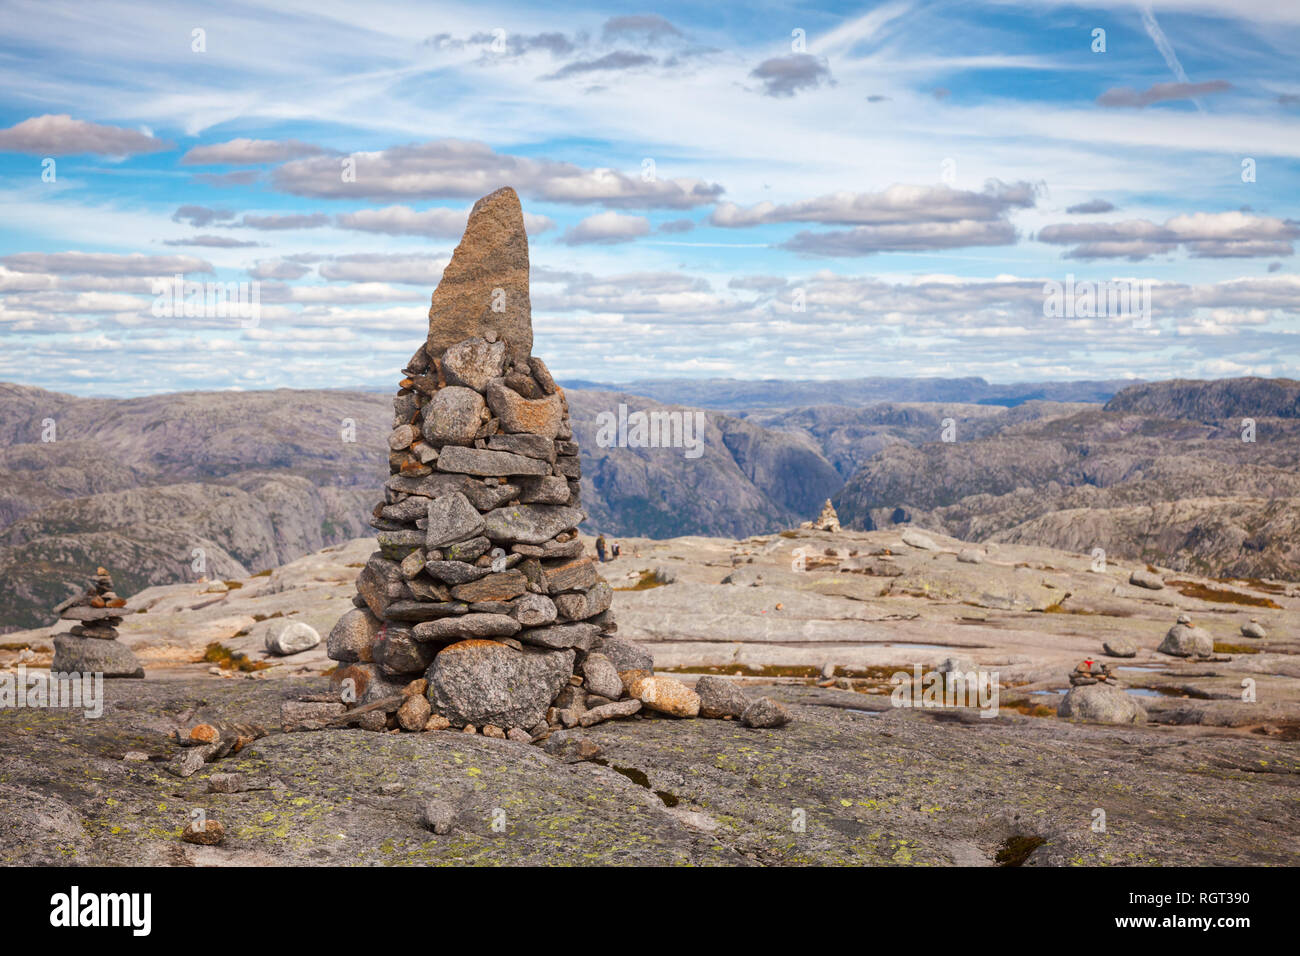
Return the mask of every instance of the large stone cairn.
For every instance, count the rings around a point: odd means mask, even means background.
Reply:
[[[60,619],[76,622],[68,632],[54,635],[55,654],[51,664],[51,671],[57,673],[100,673],[107,677],[144,677],[143,668],[131,650],[117,641],[118,635],[117,627],[122,623],[126,601],[115,593],[111,576],[105,568],[99,567],[83,593],[71,597],[53,609]]]
[[[643,647],[615,637],[611,590],[577,536],[581,519],[579,459],[564,394],[541,359],[532,356],[527,241],[518,197],[508,187],[483,198],[472,208],[465,234],[432,297],[428,338],[407,365],[395,399],[389,477],[372,517],[379,545],[359,574],[355,608],[340,619],[327,640],[336,685],[349,681],[359,708],[404,696],[396,712],[366,714],[362,727],[414,730],[453,728],[534,741],[552,731],[634,714],[645,707],[676,716],[693,717],[700,711],[700,696],[673,678],[654,676],[652,657]]]

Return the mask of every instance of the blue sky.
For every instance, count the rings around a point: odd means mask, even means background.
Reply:
[[[535,348],[560,378],[621,382],[650,377],[832,378],[868,375],[980,375],[992,381],[1300,374],[1297,177],[1300,167],[1300,7],[1256,0],[1075,4],[1049,2],[825,4],[661,4],[654,6],[288,2],[272,4],[56,3],[0,2],[0,379],[82,394],[131,395],[176,389],[386,386],[423,337],[428,298],[475,198],[505,184],[521,192],[531,237]],[[197,281],[257,283],[262,310],[254,328],[231,316],[156,316],[154,281],[180,272]],[[1113,314],[1044,315],[1044,283],[1150,280],[1152,327]]]

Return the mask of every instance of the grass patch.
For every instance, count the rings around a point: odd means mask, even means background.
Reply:
[[[1259,649],[1248,645],[1236,644],[1215,641],[1213,645],[1214,652],[1228,654],[1256,654],[1261,653]]]
[[[650,570],[646,570],[641,572],[637,581],[630,586],[617,588],[612,589],[616,591],[643,591],[658,587],[664,586],[663,582],[656,579],[654,571]]]
[[[1226,589],[1216,588],[1200,583],[1187,580],[1170,580],[1165,583],[1177,589],[1184,596],[1192,597],[1210,602],[1232,604],[1273,609],[1281,609],[1281,605],[1266,597],[1260,597]]]
[[[208,643],[201,661],[216,664],[223,670],[235,670],[246,673],[263,670],[269,668],[270,664],[260,661],[253,661],[241,652],[233,652],[219,642]]]

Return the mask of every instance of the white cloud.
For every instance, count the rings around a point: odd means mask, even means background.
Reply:
[[[119,157],[157,152],[171,148],[171,144],[139,131],[73,119],[69,114],[48,114],[28,119],[0,132],[0,151],[19,152],[36,155],[55,156],[85,154]]]
[[[600,244],[610,244],[627,242],[650,233],[650,225],[648,220],[641,216],[629,216],[609,211],[585,218],[573,227],[565,231],[560,241],[567,245]]]
[[[722,187],[696,179],[668,179],[632,177],[613,169],[584,168],[571,163],[512,156],[497,152],[482,142],[446,139],[407,146],[396,146],[380,152],[355,153],[345,159],[355,161],[355,181],[345,181],[339,158],[319,157],[292,161],[275,169],[271,180],[277,189],[297,195],[339,199],[479,198],[504,185],[512,185],[520,194],[552,202],[604,205],[608,207],[685,209],[713,203]]]

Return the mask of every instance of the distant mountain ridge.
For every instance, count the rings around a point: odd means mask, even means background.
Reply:
[[[1111,554],[1209,574],[1300,579],[1300,384],[1287,380],[1239,379],[1148,383],[1123,390],[1103,407],[1014,424],[985,434],[957,431],[956,442],[929,441],[915,445],[891,445],[865,463],[835,498],[841,520],[851,527],[870,528],[910,521],[969,540],[1018,541],[1087,552],[1099,547]],[[1242,429],[1242,418],[1253,420],[1253,434]]]
[[[566,389],[581,450],[587,528],[611,535],[740,537],[788,528],[815,515],[826,498],[834,499],[846,526],[868,528],[913,522],[969,540],[1001,539],[1112,553],[1207,572],[1300,578],[1300,546],[1291,546],[1300,525],[1300,384],[1283,379],[1131,384],[1102,403],[1029,400],[1011,407],[960,400],[938,402],[868,401],[756,407],[733,413],[663,403],[631,392]],[[48,623],[50,610],[98,564],[111,566],[124,594],[152,584],[194,579],[193,551],[202,551],[207,576],[244,576],[369,532],[368,519],[386,472],[392,405],[385,394],[340,391],[192,392],[122,400],[81,398],[0,382],[0,630]],[[681,448],[603,447],[597,439],[597,417],[620,406],[703,415],[703,455],[689,459]],[[1241,442],[1241,418],[1255,419],[1256,442]],[[56,441],[41,441],[51,421]],[[819,394],[826,383],[803,383]]]
[[[1104,403],[1126,386],[1134,384],[1132,379],[1062,382],[1036,382],[992,384],[980,377],[946,378],[914,378],[872,377],[818,381],[769,379],[753,380],[729,379],[679,379],[641,380],[617,385],[584,380],[565,383],[568,387],[639,395],[666,402],[738,412],[760,409],[828,405],[856,406],[874,402],[917,403],[941,402],[996,405],[1012,407],[1032,401]]]

